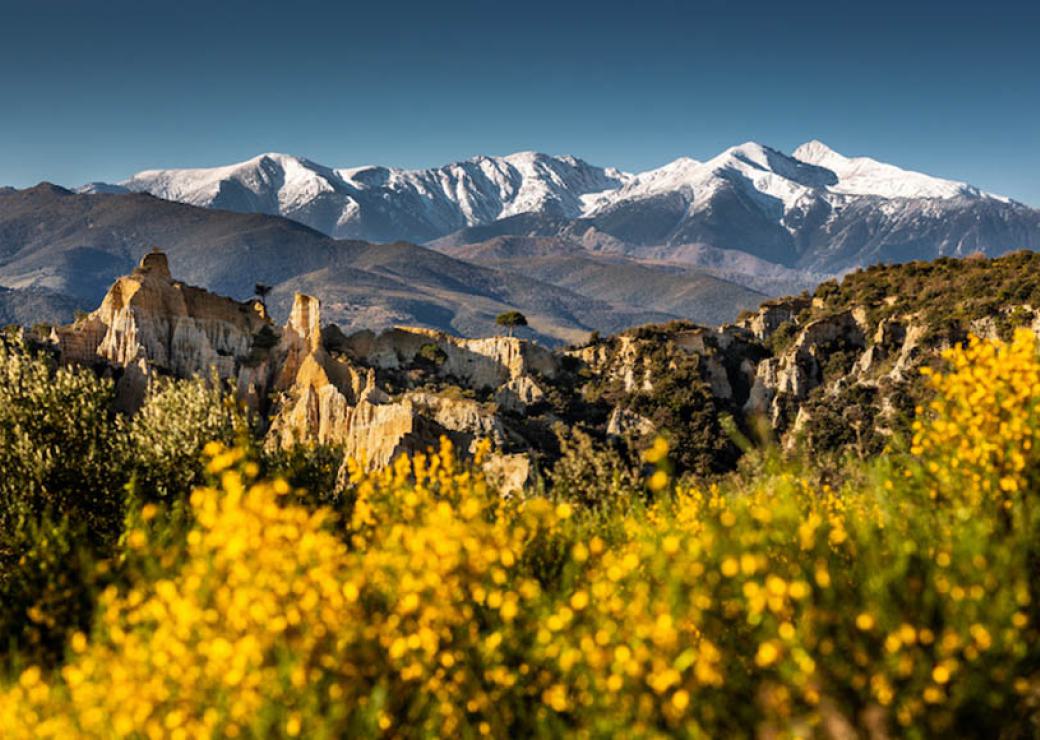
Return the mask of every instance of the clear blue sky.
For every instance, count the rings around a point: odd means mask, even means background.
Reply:
[[[44,179],[72,186],[94,179],[114,181],[147,167],[207,166],[238,161],[268,150],[298,154],[335,167],[375,163],[411,167],[435,165],[481,153],[502,154],[525,149],[575,154],[595,163],[635,170],[657,166],[682,155],[703,158],[749,138],[786,150],[815,137],[847,154],[862,154],[974,184],[1040,206],[1040,4],[1033,2],[699,2],[674,0],[478,2],[375,0],[360,3],[116,0],[0,1],[0,184],[26,186]]]

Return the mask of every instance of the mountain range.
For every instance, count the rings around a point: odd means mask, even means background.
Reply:
[[[528,314],[531,335],[549,343],[577,341],[592,331],[610,332],[641,323],[686,319],[705,324],[725,323],[768,296],[794,294],[859,266],[980,253],[992,255],[1040,246],[1040,211],[965,183],[929,176],[864,157],[847,157],[814,140],[788,154],[750,141],[702,162],[685,157],[641,174],[590,164],[575,157],[523,152],[502,157],[480,157],[431,169],[407,170],[376,166],[333,168],[285,154],[265,154],[239,164],[216,168],[147,170],[116,184],[95,182],[72,191],[46,183],[24,190],[0,189],[0,322],[65,321],[74,310],[94,307],[114,278],[129,270],[155,245],[166,251],[177,274],[193,284],[243,299],[258,281],[274,287],[268,303],[276,315],[287,312],[295,290],[317,295],[325,302],[324,315],[348,329],[414,324],[465,335],[493,334],[496,314],[511,308]]]
[[[571,284],[571,276],[516,272],[485,266],[406,242],[382,244],[333,239],[295,221],[275,216],[236,213],[171,202],[145,194],[77,194],[49,183],[22,190],[0,189],[0,287],[0,322],[9,323],[68,322],[75,309],[86,310],[96,306],[115,277],[129,272],[152,247],[162,246],[181,280],[241,299],[252,296],[256,282],[274,286],[267,304],[278,319],[286,317],[296,290],[321,297],[324,316],[349,330],[380,329],[396,325],[420,325],[470,337],[495,333],[495,316],[511,308],[523,311],[531,324],[527,334],[552,344],[582,340],[592,331],[615,331],[634,324],[688,318],[713,325],[761,302],[763,294],[693,269],[643,266],[603,255],[576,255],[590,286]],[[637,273],[645,288],[632,295],[631,280]],[[649,289],[659,278],[673,287],[659,292]]]
[[[336,238],[458,246],[502,236],[562,237],[590,251],[711,268],[713,261],[731,267],[746,255],[812,276],[842,272],[868,264],[980,252],[991,254],[1040,245],[1040,212],[1002,196],[984,192],[971,185],[911,171],[865,157],[845,157],[818,141],[809,141],[788,154],[752,141],[733,147],[703,162],[684,157],[656,169],[636,174],[592,165],[576,157],[523,152],[503,157],[480,157],[435,168],[408,170],[377,166],[333,168],[284,154],[265,154],[238,164],[218,168],[146,170],[116,185],[93,183],[80,189],[84,192],[147,192],[162,198],[210,208],[285,216]],[[764,271],[745,265],[752,277]]]

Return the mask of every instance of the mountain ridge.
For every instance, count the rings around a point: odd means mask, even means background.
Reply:
[[[116,277],[128,273],[148,250],[161,245],[184,281],[242,300],[252,295],[256,282],[274,286],[268,302],[275,313],[287,313],[296,289],[318,295],[327,302],[326,316],[347,328],[384,328],[398,324],[413,324],[457,334],[477,336],[493,333],[498,312],[521,309],[529,318],[531,335],[549,343],[578,342],[591,332],[617,330],[633,324],[685,318],[716,324],[761,301],[762,294],[704,275],[696,283],[721,294],[684,316],[648,304],[632,305],[583,294],[565,286],[453,258],[446,254],[403,242],[375,245],[359,241],[335,240],[300,223],[280,217],[201,208],[137,193],[111,195],[79,194],[44,183],[34,188],[0,192],[0,287],[48,290],[49,321],[68,320],[73,310],[94,307]],[[24,304],[35,296],[22,292],[8,299]],[[65,303],[49,300],[53,293],[73,299]],[[8,321],[24,315],[11,309]]]
[[[285,216],[334,237],[379,242],[409,241],[420,245],[459,240],[477,230],[476,242],[499,236],[564,236],[586,242],[600,237],[615,241],[616,250],[642,259],[641,251],[692,245],[747,253],[775,265],[816,273],[838,273],[877,262],[966,255],[978,250],[991,256],[1015,249],[1040,247],[1040,211],[965,183],[911,171],[866,157],[846,157],[814,139],[788,153],[754,142],[744,142],[704,161],[681,157],[656,169],[635,173],[593,165],[576,157],[524,152],[498,157],[479,156],[438,167],[413,170],[376,166],[333,168],[299,157],[268,152],[241,163],[213,168],[145,170],[115,186],[95,183],[81,188],[85,192],[135,191],[204,207]]]

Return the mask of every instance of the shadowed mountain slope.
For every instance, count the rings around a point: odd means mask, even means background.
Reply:
[[[405,242],[381,245],[332,239],[299,223],[280,217],[206,209],[164,200],[145,194],[76,194],[46,183],[31,189],[0,191],[0,287],[45,290],[66,300],[70,309],[94,307],[116,276],[129,272],[151,248],[160,245],[183,280],[240,299],[251,296],[257,282],[275,286],[270,301],[275,313],[287,311],[293,290],[304,289],[325,299],[328,318],[346,327],[379,329],[396,323],[416,324],[464,335],[492,334],[496,314],[515,308],[527,314],[532,335],[549,342],[577,341],[593,330],[614,331],[639,323],[688,317],[702,321],[729,318],[748,305],[747,292],[734,286],[728,312],[724,300],[711,290],[707,297],[714,313],[674,313],[674,308],[695,308],[695,300],[684,304],[627,301],[619,294],[582,293],[582,280],[552,284],[531,273],[520,274],[475,264]],[[693,294],[700,288],[694,280],[689,289]]]

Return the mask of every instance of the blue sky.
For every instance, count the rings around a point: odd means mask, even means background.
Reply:
[[[814,137],[847,154],[865,154],[930,173],[960,179],[1040,207],[1040,12],[1039,3],[875,2],[682,2],[677,0],[478,2],[369,0],[365,3],[109,0],[0,2],[0,184],[27,186],[44,179],[72,186],[94,179],[114,181],[148,167],[207,166],[238,161],[265,151],[289,152],[337,167],[374,163],[410,167],[429,166],[471,156],[529,149],[578,155],[594,163],[638,170],[660,165],[681,155],[703,158],[748,139],[786,150]]]

